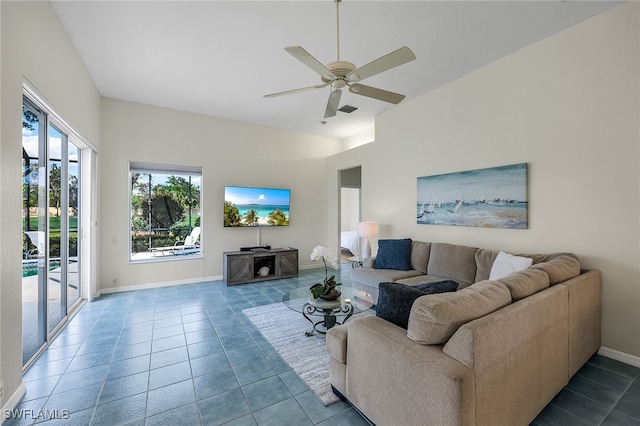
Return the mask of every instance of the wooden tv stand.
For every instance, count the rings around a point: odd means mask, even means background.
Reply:
[[[268,250],[234,251],[223,253],[224,260],[223,269],[224,283],[228,286],[284,278],[294,277],[298,276],[298,250],[294,248],[276,248]],[[269,266],[270,270],[268,276],[260,276],[258,272],[262,266]]]

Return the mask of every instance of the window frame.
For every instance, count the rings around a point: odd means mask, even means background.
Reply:
[[[202,219],[203,193],[202,188],[203,184],[202,167],[134,161],[129,161],[128,176],[127,182],[128,188],[128,262],[132,264],[155,262],[180,261],[184,260],[203,259]],[[199,226],[201,232],[198,238],[197,252],[190,252],[180,256],[179,250],[152,250],[155,249],[169,247],[169,245],[161,245],[157,247],[151,247],[145,252],[134,252],[134,230],[133,197],[135,193],[132,182],[132,177],[134,173],[147,174],[153,175],[174,176],[185,178],[197,178],[199,185],[195,184],[199,192],[198,206],[200,223]],[[135,254],[144,253],[146,254],[138,258],[134,258]],[[191,226],[188,236],[191,233],[196,226]],[[156,182],[154,186],[159,185]],[[178,239],[176,243],[180,243]]]

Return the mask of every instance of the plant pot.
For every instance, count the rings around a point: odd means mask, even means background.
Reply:
[[[334,288],[329,292],[330,293],[320,295],[321,299],[330,301],[337,300],[341,295],[341,291]]]

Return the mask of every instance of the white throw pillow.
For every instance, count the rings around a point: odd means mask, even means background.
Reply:
[[[531,258],[515,256],[502,251],[500,251],[495,260],[492,266],[489,278],[491,280],[496,280],[504,277],[510,274],[510,273],[526,269],[531,266],[532,262]]]

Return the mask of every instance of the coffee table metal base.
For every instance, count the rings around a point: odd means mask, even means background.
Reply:
[[[336,325],[344,324],[353,314],[354,309],[352,303],[347,303],[342,307],[338,304],[337,308],[319,307],[315,306],[310,303],[304,303],[302,311],[303,315],[313,326],[311,331],[304,333],[308,337],[317,332],[322,334],[326,334],[326,330],[330,329]],[[316,315],[322,313],[323,319],[314,323],[314,321],[307,315]],[[343,315],[345,316],[342,323],[337,323],[336,314]],[[323,326],[324,330],[318,328],[318,326]]]

